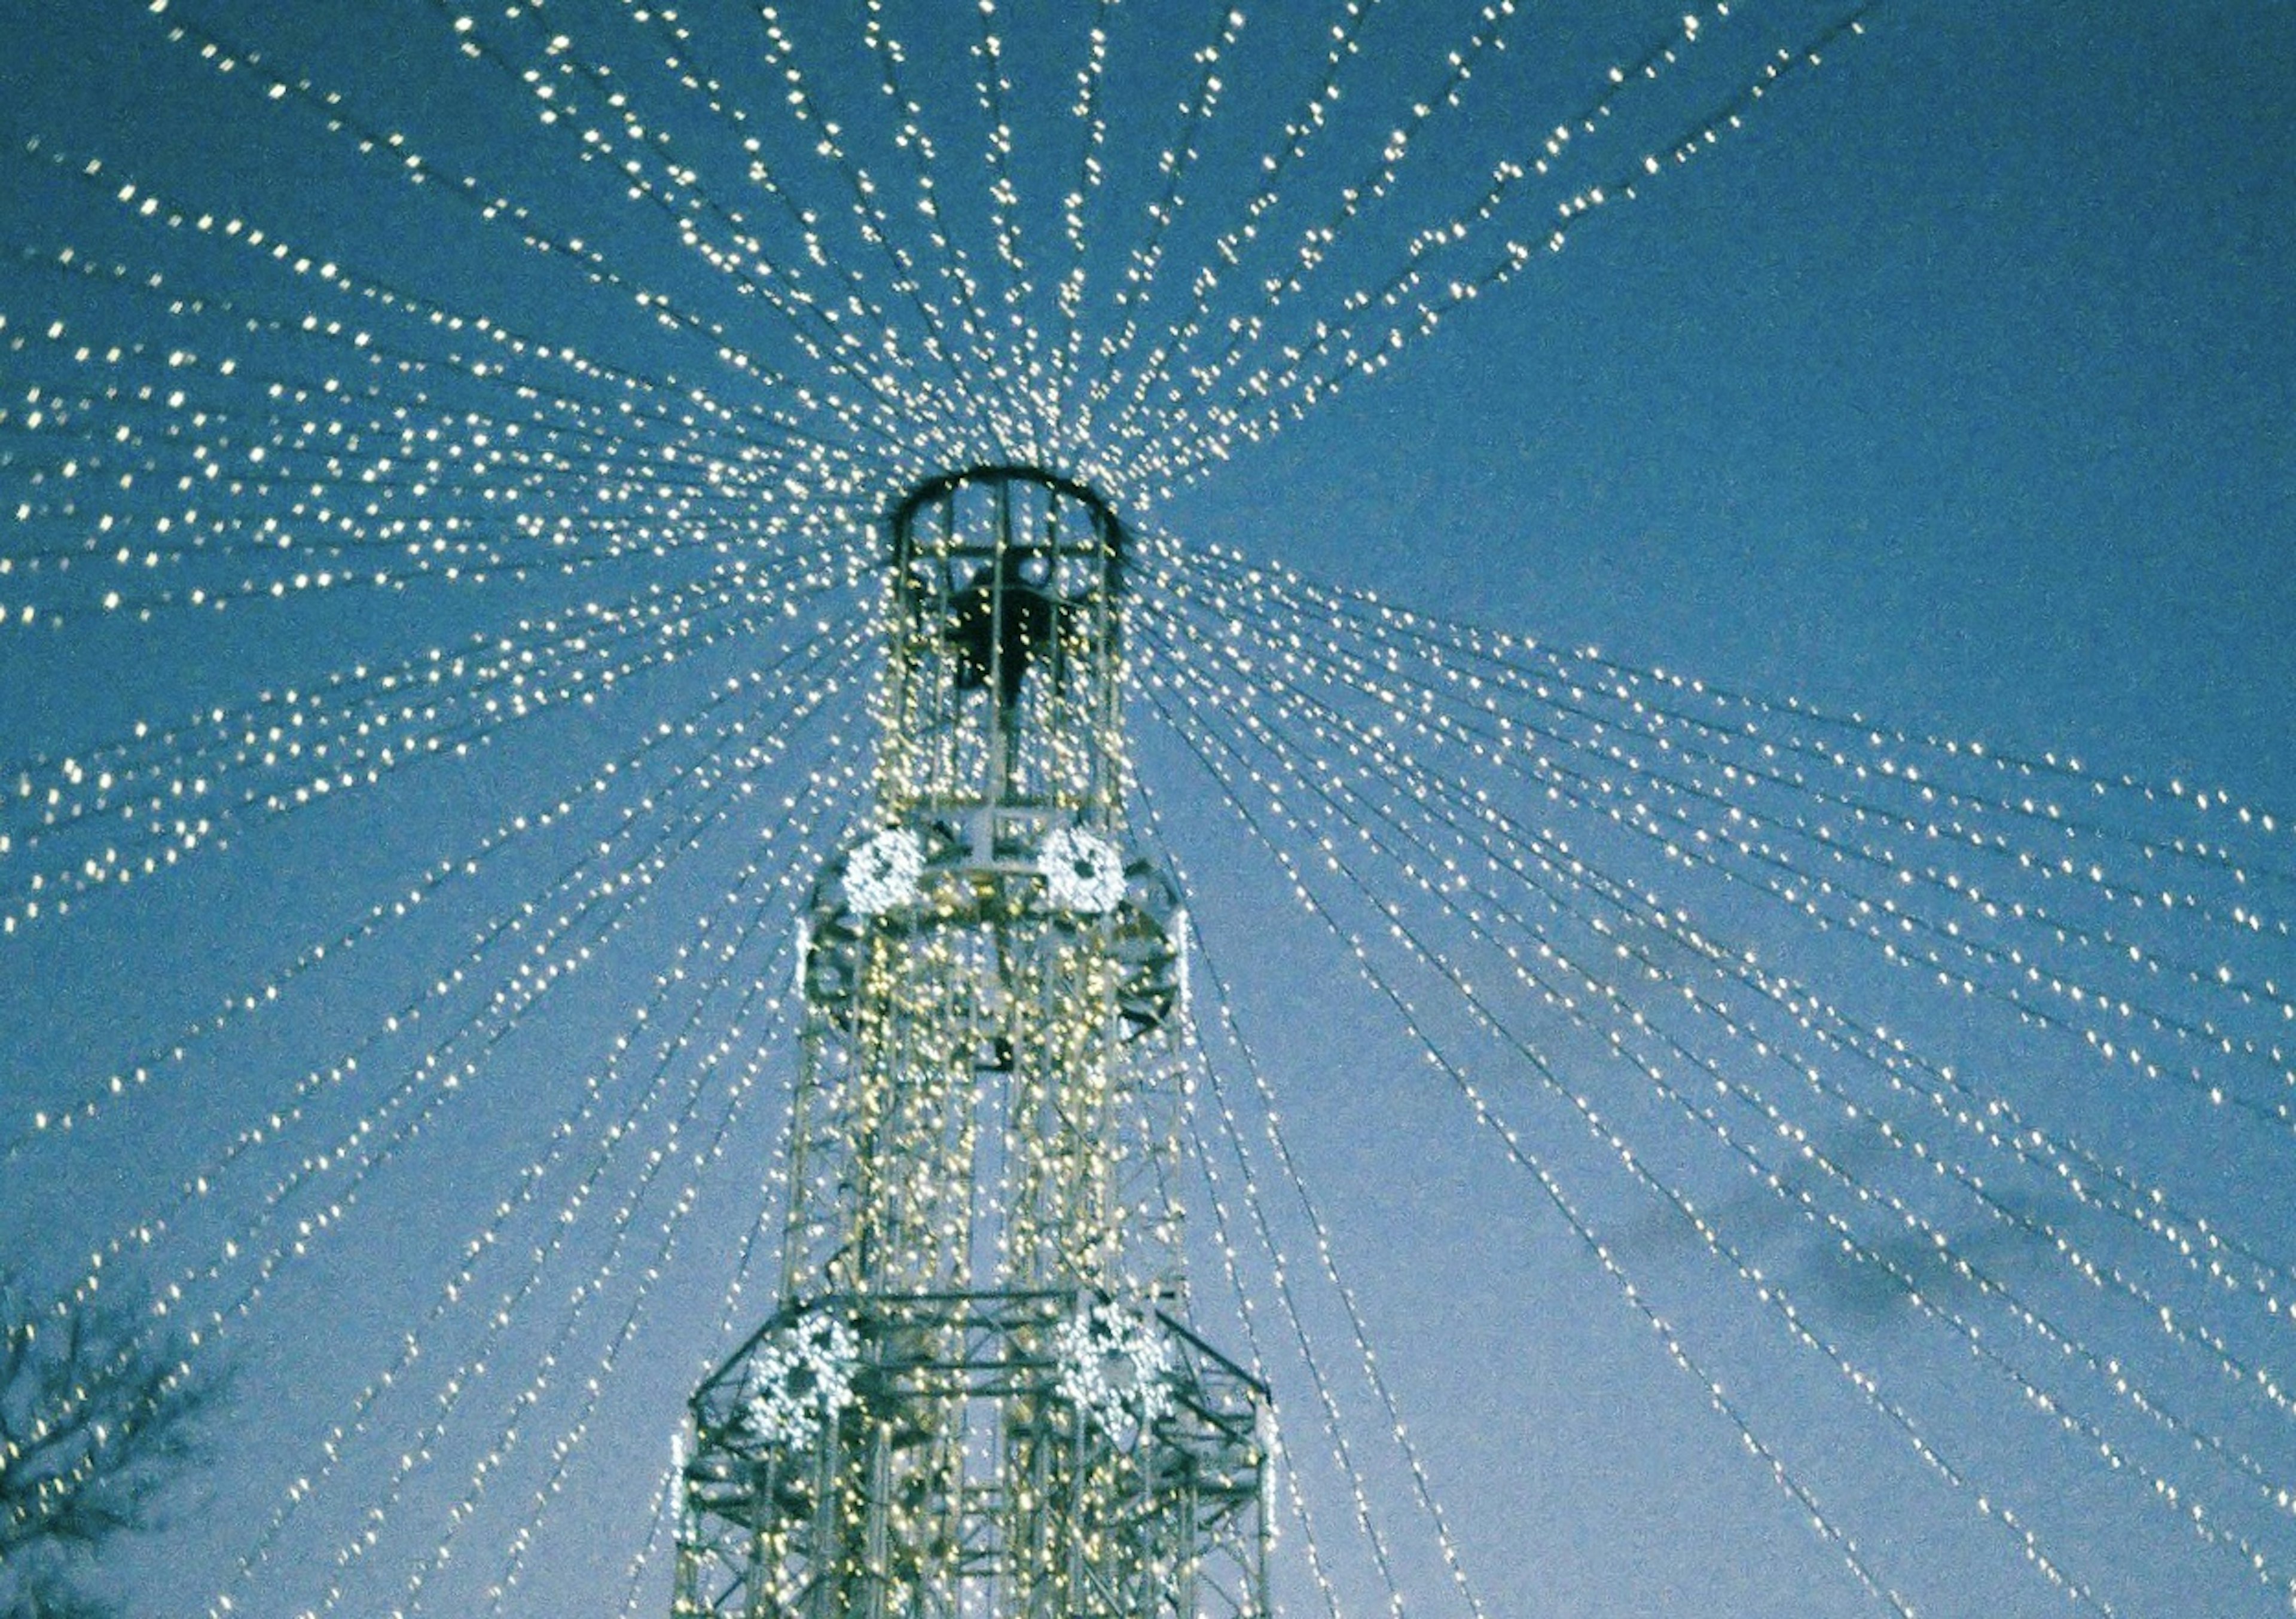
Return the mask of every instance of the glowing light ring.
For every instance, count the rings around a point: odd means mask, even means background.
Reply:
[[[824,1423],[832,1420],[857,1400],[852,1379],[858,1359],[858,1343],[849,1324],[836,1316],[820,1313],[799,1321],[760,1347],[749,1364],[743,1408],[749,1428],[766,1443],[791,1448],[808,1443]]]
[[[1080,828],[1058,828],[1047,835],[1039,852],[1038,868],[1047,885],[1047,899],[1056,909],[1098,915],[1113,910],[1123,899],[1126,883],[1123,856],[1111,842]]]
[[[1116,1304],[1104,1302],[1062,1320],[1054,1331],[1058,1392],[1122,1444],[1128,1443],[1173,1408],[1169,1379],[1173,1361],[1171,1347],[1149,1320]]]
[[[854,850],[848,859],[843,887],[853,911],[867,916],[878,916],[918,901],[924,864],[923,845],[917,833],[905,827],[879,831]]]

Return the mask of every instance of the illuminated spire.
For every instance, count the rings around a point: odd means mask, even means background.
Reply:
[[[781,1309],[695,1395],[675,1609],[681,1615],[1263,1614],[1264,1390],[1186,1329],[1175,1205],[1180,970],[1177,891],[1126,843],[1120,634],[1125,530],[1093,491],[1037,469],[991,465],[930,479],[893,509],[874,811],[817,881],[802,933],[803,1062],[793,1124]]]

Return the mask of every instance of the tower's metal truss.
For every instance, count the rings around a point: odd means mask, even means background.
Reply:
[[[1185,925],[1172,883],[1127,846],[1119,609],[1125,535],[1111,511],[1084,487],[1034,469],[993,466],[927,482],[895,509],[875,813],[815,886],[801,940],[802,1059],[793,1125],[780,1310],[693,1397],[694,1442],[685,1469],[675,1613],[743,1619],[1217,1619],[1264,1615],[1265,1389],[1186,1328],[1177,1170]]]

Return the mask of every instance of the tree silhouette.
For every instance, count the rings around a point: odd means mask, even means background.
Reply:
[[[223,1398],[226,1378],[192,1363],[183,1337],[159,1326],[150,1310],[127,1302],[36,1303],[12,1278],[0,1273],[0,1619],[98,1619],[111,1609],[78,1583],[93,1555],[116,1538],[156,1526],[161,1498],[199,1454],[203,1428]]]

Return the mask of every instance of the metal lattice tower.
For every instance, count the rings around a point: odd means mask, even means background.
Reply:
[[[778,1311],[693,1396],[674,1613],[757,1619],[1121,1619],[1265,1615],[1266,1390],[1187,1329],[1176,1176],[1185,928],[1172,883],[1128,847],[1119,612],[1126,536],[1110,508],[1083,486],[1032,468],[984,466],[926,482],[892,511],[882,734],[873,817],[816,884],[800,949],[804,1023]]]

